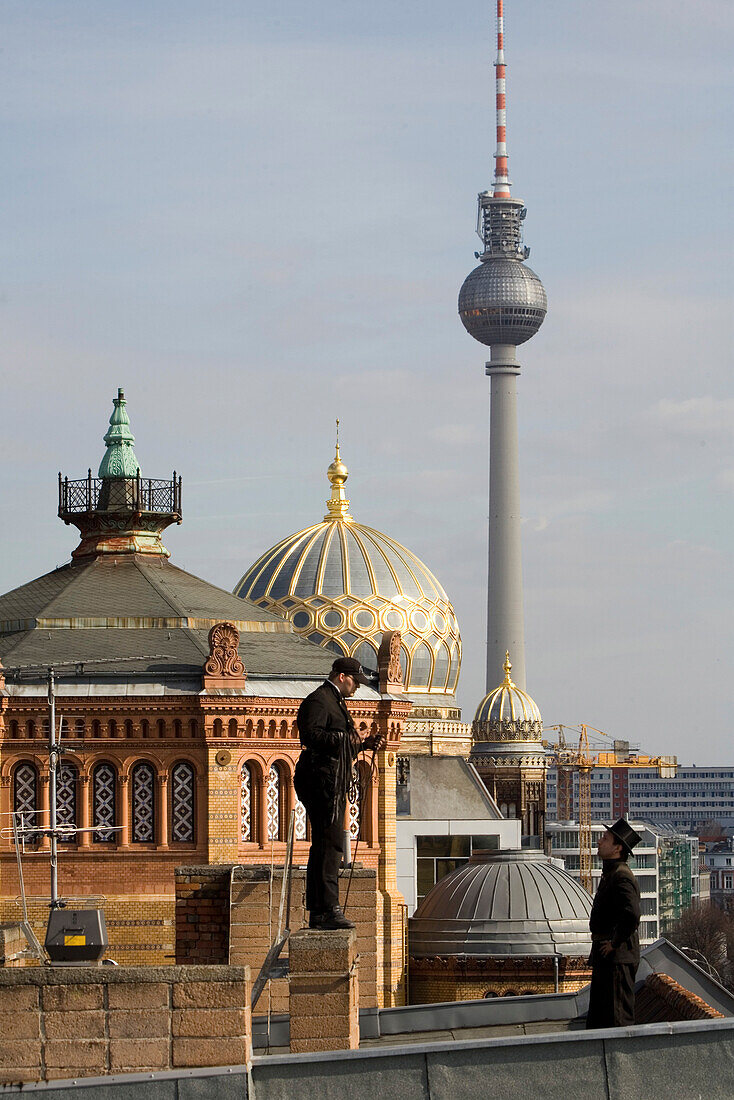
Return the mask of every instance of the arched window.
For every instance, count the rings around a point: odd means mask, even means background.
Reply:
[[[349,814],[349,831],[351,841],[360,838],[364,841],[368,839],[361,827],[363,815],[368,820],[371,776],[371,772],[368,763],[360,762],[355,766],[358,782],[352,784],[350,789]]]
[[[296,798],[294,804],[295,815],[294,830],[294,840],[307,840],[307,816],[305,806]]]
[[[183,736],[182,729],[182,723],[180,719],[174,719],[173,725],[174,737],[179,739]]]
[[[57,769],[56,784],[57,814],[57,824],[61,826],[65,825],[72,826],[77,826],[77,794],[78,772],[74,764],[64,763]],[[76,834],[71,834],[67,841],[76,843]]]
[[[188,762],[183,761],[175,764],[171,772],[171,807],[172,837],[173,841],[193,842],[195,838],[195,807],[194,796],[195,792],[194,769]]]
[[[22,816],[16,821],[20,829],[31,829],[39,824],[37,812],[38,804],[37,800],[38,780],[37,768],[29,762],[22,762],[16,766],[13,776],[13,811]],[[35,847],[38,841],[37,837],[32,834],[24,840],[26,847]]]
[[[360,831],[360,808],[359,801],[349,802],[349,830],[350,840],[358,840]]]
[[[155,773],[152,765],[146,762],[140,762],[132,769],[132,842],[149,843],[155,842]]]
[[[240,829],[240,834],[242,842],[249,842],[255,839],[255,829],[254,825],[255,813],[253,775],[249,765],[243,764],[241,771]]]
[[[189,719],[189,736],[192,738],[196,738],[198,735],[198,724],[196,718]]]
[[[237,721],[234,717],[229,720],[228,727],[228,736],[236,738],[238,734]]]
[[[272,764],[267,777],[266,799],[267,840],[281,840],[281,776],[278,764]]]
[[[441,642],[437,648],[432,683],[434,689],[438,688],[444,691],[449,671],[450,663],[450,654],[448,648],[445,643]]]
[[[360,643],[353,655],[365,669],[376,672],[378,667],[377,654],[375,647],[370,642],[365,640]]]
[[[414,651],[412,655],[411,666],[410,679],[411,685],[428,687],[431,675],[431,651],[425,643],[421,643]]]
[[[18,728],[18,720],[10,720],[10,735],[12,739],[17,739],[19,735]]]
[[[146,719],[142,719],[140,725],[141,733],[141,737],[146,738],[150,737],[149,721]]]
[[[116,772],[113,766],[107,763],[101,763],[94,769],[92,786],[93,792],[92,802],[93,824],[97,829],[93,834],[94,841],[102,843],[111,843],[115,841],[116,833],[110,830],[116,823],[116,793],[117,779]]]

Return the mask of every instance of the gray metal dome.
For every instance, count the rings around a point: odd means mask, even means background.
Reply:
[[[547,311],[547,296],[540,278],[520,260],[494,256],[482,263],[468,275],[460,290],[458,308],[462,322],[471,336],[485,345],[502,344],[519,345],[531,338],[539,330]]]
[[[409,922],[409,948],[411,956],[424,957],[465,955],[475,957],[552,955],[587,956],[592,946],[588,924],[592,899],[579,883],[540,852],[523,849],[498,852],[476,852],[468,863],[439,881],[422,902]]]

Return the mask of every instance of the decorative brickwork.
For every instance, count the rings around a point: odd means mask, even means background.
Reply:
[[[64,697],[61,684],[57,701],[58,713],[70,714],[67,739],[74,737],[63,762],[76,771],[75,798],[66,797],[67,816],[73,812],[80,827],[103,825],[111,828],[79,833],[76,842],[59,846],[59,886],[62,896],[102,896],[110,943],[107,956],[127,965],[172,964],[175,954],[175,867],[182,864],[283,864],[286,824],[296,801],[292,777],[300,747],[295,721],[300,699],[274,699],[221,693],[174,696]],[[46,716],[45,696],[0,696],[0,814],[10,814],[16,785],[29,800],[28,776],[36,774],[35,802],[43,825],[49,821],[48,758],[42,738]],[[375,770],[367,793],[357,859],[376,871],[387,858],[394,863],[379,879],[389,926],[400,930],[402,901],[394,886],[395,833],[394,792],[380,797],[379,781],[395,784],[391,769]],[[399,700],[350,701],[349,707],[362,736],[380,729],[389,739],[387,758],[394,754],[410,704]],[[40,900],[30,905],[35,934],[44,939],[49,888],[48,838],[41,838],[36,851],[27,846],[23,859],[26,893]],[[0,921],[17,921],[20,912],[16,900],[20,892],[12,840],[0,838]],[[280,836],[270,842],[267,828],[266,780],[273,764],[279,768]],[[394,953],[390,930],[387,972],[380,945],[380,980],[389,990],[379,1000],[389,1004],[403,972],[403,958]],[[136,791],[132,773],[140,763],[152,769],[153,784]],[[300,827],[294,849],[294,864],[304,866],[310,845]],[[249,807],[242,797],[242,766],[249,768]],[[182,774],[193,795],[193,805],[186,807]],[[243,812],[249,812],[249,830],[243,830]],[[18,768],[24,766],[23,783],[16,783]]]
[[[409,1003],[414,1004],[440,1003],[444,1001],[473,1000],[487,997],[550,993],[555,991],[555,971],[553,958],[545,956],[494,958],[473,958],[469,956],[460,957],[409,958]],[[558,992],[576,992],[591,981],[591,972],[586,959],[573,957],[560,956],[558,960]]]
[[[176,871],[176,963],[180,965],[211,964],[228,964],[229,958],[229,875],[221,873],[210,876],[185,873],[186,869]]]

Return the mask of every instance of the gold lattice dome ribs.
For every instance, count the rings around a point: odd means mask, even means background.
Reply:
[[[234,593],[290,620],[298,633],[341,654],[355,656],[367,669],[376,669],[379,644],[384,630],[400,630],[402,637],[402,662],[406,692],[454,694],[461,665],[461,642],[459,628],[452,605],[439,581],[418,557],[387,535],[358,523],[351,517],[343,488],[349,473],[339,454],[338,442],[335,459],[327,471],[332,490],[323,521],[287,537],[260,557],[235,587]]]
[[[526,692],[517,687],[511,678],[511,665],[508,652],[505,657],[503,682],[484,697],[477,708],[474,721],[475,733],[479,740],[491,740],[495,738],[503,740],[532,741],[540,741],[542,732],[542,719],[536,703]]]

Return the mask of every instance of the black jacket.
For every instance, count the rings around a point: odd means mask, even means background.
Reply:
[[[309,811],[313,808],[322,813],[329,811],[333,821],[338,811],[343,812],[351,775],[352,762],[359,750],[359,739],[351,716],[342,697],[329,682],[325,682],[303,700],[298,712],[297,722],[302,749],[296,768],[294,779],[296,793]]]
[[[591,959],[592,965],[598,963],[639,965],[639,946],[638,929],[640,918],[640,893],[637,880],[625,861],[605,860],[601,879],[593,902],[589,924],[593,939]],[[610,940],[615,952],[605,958],[597,946],[600,940]]]

